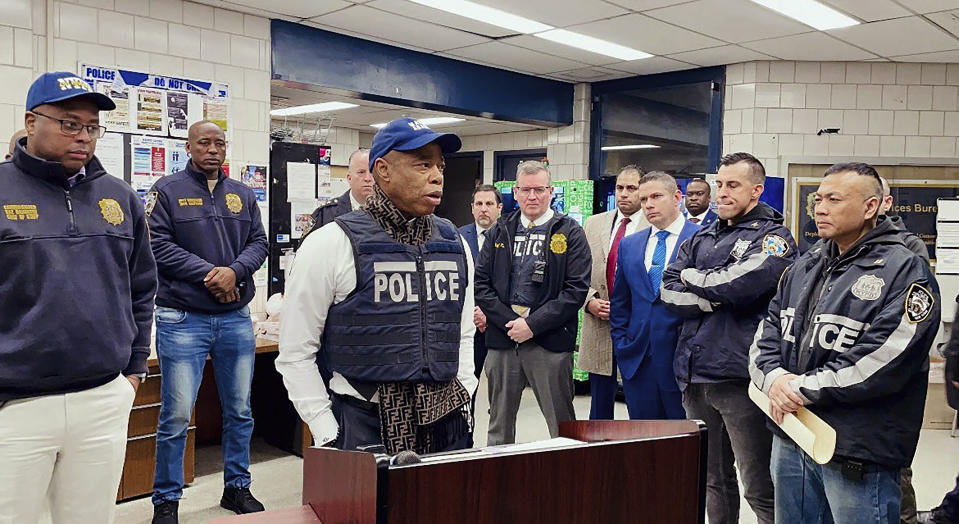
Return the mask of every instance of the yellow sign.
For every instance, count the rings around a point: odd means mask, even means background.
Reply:
[[[125,217],[122,209],[120,205],[116,200],[107,198],[99,200],[99,205],[102,216],[107,222],[115,226],[117,226],[123,223]]]
[[[203,198],[179,198],[178,201],[179,206],[203,206]]]
[[[36,220],[39,218],[36,204],[10,204],[3,206],[6,218],[9,220]]]
[[[555,254],[564,254],[567,249],[567,243],[565,234],[557,233],[552,236],[550,242],[550,250]]]
[[[233,193],[229,193],[225,195],[226,201],[226,205],[229,210],[233,213],[239,213],[243,207],[242,202],[240,198],[237,194]]]

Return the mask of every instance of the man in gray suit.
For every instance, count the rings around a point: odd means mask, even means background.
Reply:
[[[618,174],[615,187],[616,209],[592,216],[587,219],[584,228],[592,256],[592,267],[590,287],[585,304],[578,367],[588,372],[592,397],[589,419],[594,420],[613,419],[615,398],[618,386],[615,360],[613,355],[609,319],[610,296],[616,267],[619,243],[624,237],[650,226],[641,211],[638,196],[639,180],[646,173],[637,165],[627,165]]]

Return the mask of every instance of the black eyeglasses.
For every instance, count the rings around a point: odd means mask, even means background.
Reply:
[[[35,111],[31,111],[33,114],[57,121],[60,123],[62,133],[69,136],[78,136],[85,127],[90,138],[98,139],[103,137],[106,131],[105,126],[95,125],[86,125],[74,120],[58,119]]]

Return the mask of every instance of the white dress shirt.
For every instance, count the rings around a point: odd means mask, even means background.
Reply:
[[[363,205],[355,198],[352,192],[350,190],[349,194],[351,205],[351,210],[354,211],[361,209]]]
[[[692,218],[698,219],[694,223],[698,224],[702,224],[702,223],[705,219],[709,211],[709,208],[707,207],[706,211],[699,215],[693,215],[687,216],[687,219],[694,219]]]
[[[665,265],[668,265],[681,233],[686,221],[682,214],[679,214],[677,218],[669,225],[664,229],[670,233],[666,238],[666,252]],[[650,227],[650,234],[645,253],[645,267],[648,272],[651,267],[655,249],[658,242],[657,233],[663,231],[652,225]]]
[[[624,234],[624,238],[636,232],[639,228],[639,222],[638,218],[642,216],[642,212],[638,211],[629,217],[630,221],[626,226]],[[617,209],[610,235],[610,247],[613,241],[622,221],[626,217]]]
[[[475,225],[477,232],[478,253],[482,251],[486,238],[484,234],[487,231],[492,227],[483,229],[477,222]]]
[[[538,226],[542,225],[546,223],[554,217],[554,211],[550,207],[546,212],[535,220],[535,225]],[[524,228],[529,229],[531,224],[533,221],[521,213],[521,222]]]
[[[336,222],[331,222],[308,236],[299,248],[288,277],[280,320],[279,354],[275,361],[276,370],[281,374],[290,399],[302,419],[308,424],[318,446],[333,441],[337,436],[339,427],[331,408],[331,401],[316,364],[316,354],[320,351],[323,331],[330,306],[344,300],[356,287],[356,271],[352,245],[347,235]],[[474,298],[474,268],[472,257],[467,256],[468,284],[464,292],[457,380],[473,395],[478,385],[474,372],[473,349],[475,328],[473,322]],[[329,387],[332,392],[365,400],[342,375],[334,372]],[[465,252],[469,253],[469,246],[461,239]]]

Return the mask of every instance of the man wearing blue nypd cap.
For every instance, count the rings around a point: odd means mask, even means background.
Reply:
[[[112,522],[125,453],[128,420],[137,387],[146,373],[157,279],[155,262],[150,248],[144,209],[137,195],[122,179],[108,175],[94,154],[96,143],[106,130],[99,123],[99,111],[115,109],[115,104],[72,73],[57,72],[40,75],[28,91],[24,122],[28,137],[19,140],[11,161],[0,164],[4,189],[0,194],[0,285],[0,522],[37,523],[45,498],[49,498],[53,522]]]
[[[311,234],[300,247],[286,286],[276,366],[300,416],[308,424],[317,445],[332,444],[345,451],[381,443],[390,455],[406,450],[424,453],[467,447],[470,429],[470,400],[478,382],[473,372],[473,264],[466,245],[451,222],[431,214],[442,198],[445,164],[443,154],[457,151],[462,144],[456,135],[436,133],[415,119],[403,118],[390,122],[374,136],[368,164],[377,184],[364,209],[345,214]],[[333,373],[327,390],[317,367],[320,361]]]

